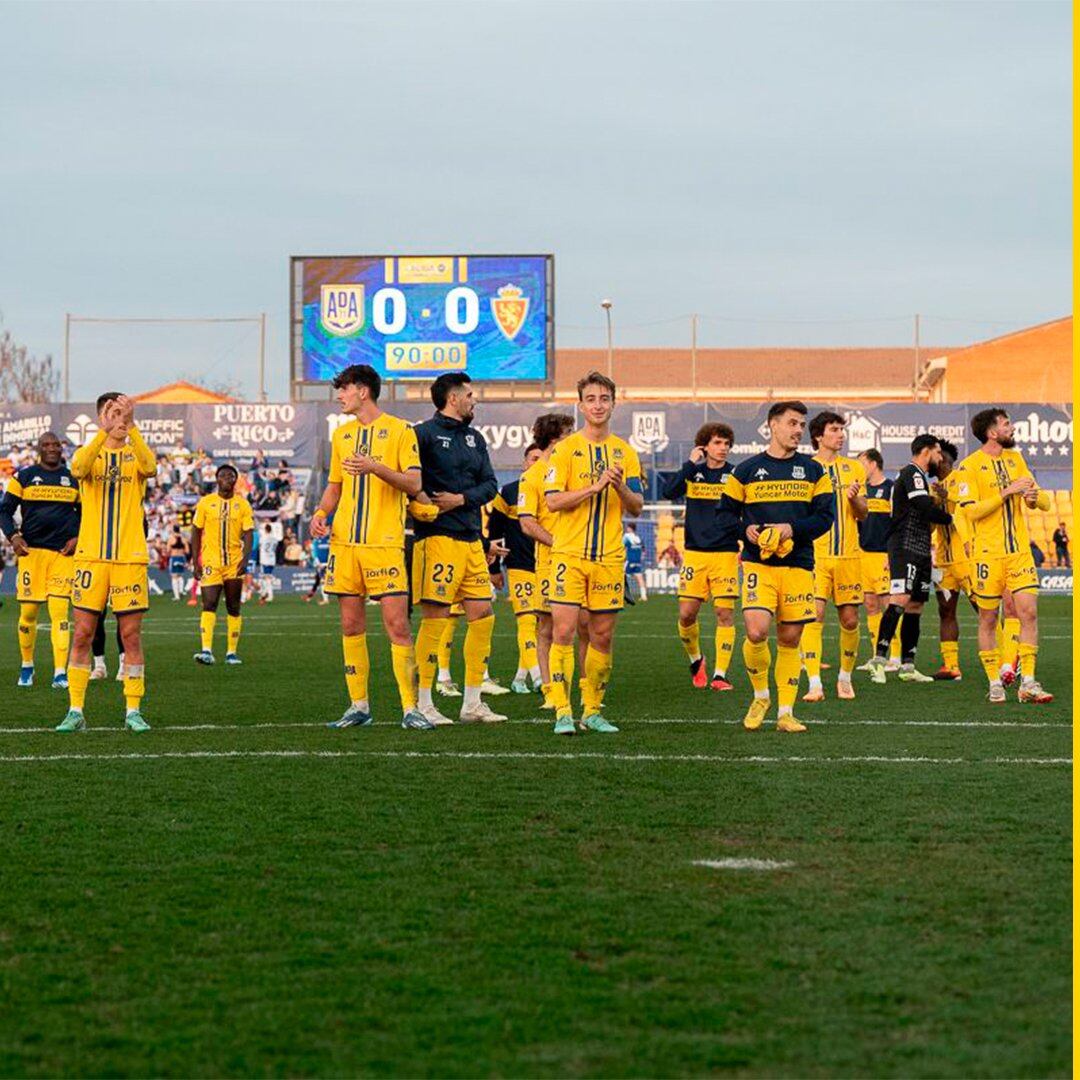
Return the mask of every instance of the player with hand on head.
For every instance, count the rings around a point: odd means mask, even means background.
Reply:
[[[611,433],[610,424],[615,405],[616,384],[601,372],[591,371],[578,382],[579,405],[585,422],[584,428],[558,443],[550,458],[545,484],[546,507],[554,514],[550,599],[553,623],[553,641],[550,652],[552,691],[556,704],[555,734],[575,734],[570,698],[574,668],[574,639],[581,609],[588,612],[588,637],[582,694],[582,729],[611,734],[619,729],[600,714],[611,673],[613,640],[616,618],[624,603],[623,512],[637,518],[644,505],[641,468],[637,453],[628,443]]]
[[[157,461],[134,422],[134,403],[126,396],[112,390],[97,398],[98,431],[92,440],[73,454],[70,473],[79,482],[82,512],[73,568],[74,629],[68,673],[70,710],[56,730],[72,733],[86,727],[83,711],[90,674],[91,646],[100,617],[109,603],[116,615],[123,644],[125,715],[125,728],[138,732],[150,729],[140,711],[145,689],[145,673],[141,629],[143,615],[148,607],[148,555],[143,504],[147,480],[156,475]]]
[[[864,601],[871,654],[875,652],[881,619],[888,602],[890,582],[887,548],[887,541],[891,517],[893,480],[885,476],[883,469],[884,462],[881,453],[874,448],[859,453],[858,460],[867,474],[866,487],[867,515],[858,525]],[[900,642],[898,633],[892,639],[886,671],[898,671],[900,666]],[[870,660],[856,669],[869,672],[873,666]]]
[[[809,434],[815,451],[814,460],[821,464],[832,486],[834,505],[833,521],[829,530],[815,541],[815,584],[816,620],[804,627],[801,648],[809,683],[803,702],[822,702],[825,698],[821,677],[821,656],[825,613],[830,601],[836,606],[840,628],[840,663],[836,689],[838,698],[850,700],[855,697],[851,678],[857,662],[860,635],[859,608],[863,601],[863,579],[858,527],[868,514],[865,471],[859,462],[840,453],[844,446],[846,420],[838,413],[824,410],[809,421]]]
[[[520,480],[518,497],[519,521],[523,532],[534,541],[535,572],[536,582],[537,662],[540,669],[543,698],[541,709],[555,709],[551,685],[550,652],[552,642],[551,591],[551,554],[556,516],[547,506],[544,490],[550,458],[556,446],[572,432],[574,427],[573,417],[563,413],[546,413],[536,418],[532,431],[533,439],[540,452],[539,458],[526,469]]]
[[[189,546],[183,535],[179,524],[173,524],[167,545],[168,565],[174,601],[179,601],[183,599],[184,585],[184,576],[187,568],[189,553]]]
[[[638,588],[638,598],[645,603],[648,599],[643,566],[643,542],[637,531],[637,526],[632,522],[627,522],[624,527],[623,544],[625,551],[625,577],[627,586],[632,581]],[[628,590],[625,595],[628,602],[634,602]]]
[[[258,538],[259,572],[258,585],[260,606],[274,601],[275,586],[275,570],[277,557],[278,537],[274,534],[272,526],[269,522],[265,522]]]
[[[54,671],[52,686],[56,689],[67,689],[67,664],[70,645],[69,601],[72,585],[73,560],[80,524],[80,507],[77,483],[64,462],[61,439],[50,430],[38,439],[38,463],[20,468],[11,479],[0,502],[0,528],[8,538],[18,559],[16,570],[16,593],[19,606],[18,630],[21,665],[17,686],[32,687],[38,611],[41,604],[48,605]],[[17,526],[13,516],[19,512],[22,523]]]
[[[807,407],[800,401],[778,401],[769,408],[767,419],[770,435],[766,450],[739,463],[725,482],[721,510],[736,516],[744,540],[743,559],[742,605],[746,636],[743,646],[744,663],[755,694],[742,723],[748,731],[761,728],[769,708],[770,628],[776,622],[777,651],[775,675],[778,708],[777,731],[792,733],[804,732],[807,728],[793,714],[802,667],[800,641],[805,626],[815,620],[814,587],[815,541],[832,527],[835,501],[832,482],[819,462],[797,450],[806,427]]]
[[[535,543],[523,530],[519,515],[521,477],[503,486],[495,498],[488,522],[488,537],[493,543],[502,541],[507,552],[502,558],[505,569],[507,590],[516,621],[518,648],[518,666],[510,688],[513,693],[526,694],[539,689],[542,681],[537,656],[537,619],[539,595],[536,579]],[[542,453],[536,443],[530,443],[524,451],[524,472],[539,459]]]
[[[194,575],[200,583],[203,610],[200,617],[201,648],[193,657],[200,664],[214,664],[212,647],[218,604],[224,592],[227,616],[227,648],[225,664],[239,665],[238,646],[242,626],[241,603],[244,570],[251,552],[254,533],[254,516],[248,500],[234,492],[239,473],[232,464],[222,464],[216,471],[217,492],[201,497],[196,507],[191,537]]]
[[[974,598],[979,610],[979,657],[989,680],[989,702],[1000,703],[1006,699],[995,632],[999,607],[1006,592],[1011,592],[1019,625],[1019,665],[1022,677],[1017,697],[1021,703],[1048,704],[1054,697],[1043,689],[1035,677],[1038,648],[1037,594],[1039,585],[1022,506],[1043,511],[1050,509],[1050,495],[1039,488],[1022,454],[1016,449],[1012,422],[1003,408],[989,408],[976,413],[971,422],[972,432],[981,445],[957,467],[956,491],[959,505],[971,526],[971,559],[975,573]]]
[[[685,554],[679,577],[678,598],[679,602],[678,633],[690,663],[691,680],[695,687],[723,691],[732,689],[727,673],[735,642],[734,607],[738,592],[738,556],[739,522],[734,516],[720,510],[725,481],[734,468],[727,458],[734,441],[734,433],[727,424],[707,423],[698,430],[688,459],[665,487],[663,494],[668,500],[685,496]],[[700,644],[699,612],[702,602],[712,600],[716,618],[714,671],[709,683]]]
[[[462,723],[503,721],[507,718],[494,712],[481,697],[494,626],[491,577],[482,541],[482,508],[496,496],[498,487],[484,438],[472,425],[476,400],[470,378],[463,371],[440,374],[430,388],[436,415],[416,427],[424,492],[439,511],[433,522],[417,520],[413,562],[413,600],[423,608],[416,646],[420,712],[437,726],[453,723],[436,708],[432,700],[440,644],[453,603],[462,602],[467,623],[464,646],[465,670],[463,701],[459,718]]]
[[[338,729],[372,724],[369,690],[370,660],[366,632],[366,601],[370,598],[379,602],[383,624],[390,642],[392,668],[400,699],[403,729],[428,730],[432,726],[416,707],[416,660],[408,614],[404,524],[408,497],[415,497],[422,487],[415,431],[406,421],[383,412],[378,404],[382,379],[370,365],[353,363],[338,373],[332,381],[340,409],[351,418],[335,429],[331,439],[331,458],[327,485],[309,526],[315,540],[331,536],[324,591],[339,598],[345,678],[350,704],[340,719],[327,725]]]
[[[871,668],[871,681],[880,684],[886,683],[886,662],[891,642],[899,623],[901,643],[901,666],[897,677],[904,682],[927,683],[934,680],[916,670],[915,660],[921,627],[921,612],[928,598],[932,580],[931,534],[933,525],[949,525],[952,519],[933,489],[931,477],[937,474],[942,455],[938,437],[924,433],[915,437],[911,444],[911,461],[901,469],[893,486],[890,528],[887,542],[890,573],[890,599],[882,618]]]

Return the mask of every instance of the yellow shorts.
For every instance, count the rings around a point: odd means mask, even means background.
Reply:
[[[817,600],[832,601],[837,606],[863,603],[863,577],[861,557],[857,555],[845,557],[829,557],[816,559],[814,575],[814,592]]]
[[[1031,553],[1027,552],[1001,556],[976,556],[970,561],[975,576],[973,597],[980,608],[991,610],[997,607],[1006,588],[1013,593],[1038,590],[1038,576]]]
[[[942,573],[942,579],[934,587],[939,591],[947,591],[955,593],[963,592],[970,595],[972,591],[971,570],[971,563],[965,560],[951,563],[941,564],[938,568]]]
[[[245,574],[242,564],[228,567],[213,567],[203,562],[201,569],[201,574],[199,580],[200,586],[221,586],[227,581],[242,581]]]
[[[550,546],[538,543],[535,546],[535,555],[536,569],[535,573],[536,587],[534,610],[538,613],[550,614],[551,562],[551,551]]]
[[[684,562],[679,574],[678,597],[703,601],[713,600],[715,607],[733,608],[738,594],[738,554],[734,552],[704,552],[686,550],[684,557]]]
[[[375,599],[391,595],[408,595],[403,549],[396,547],[338,544],[331,543],[323,586],[327,595],[366,596]]]
[[[864,594],[889,595],[891,582],[887,552],[862,552],[860,560],[863,590]]]
[[[779,622],[796,623],[807,623],[815,620],[816,614],[813,571],[800,567],[767,566],[763,564],[743,562],[742,603],[743,610],[763,610],[772,613]]]
[[[549,603],[554,604],[565,604],[578,606],[597,613],[620,611],[624,605],[625,565],[623,559],[616,562],[597,562],[573,556],[552,554],[549,578]]]
[[[492,599],[492,587],[488,565],[481,541],[466,541],[440,535],[433,535],[417,541],[414,546],[412,590],[414,603],[425,602],[452,605],[456,601]]]
[[[17,599],[21,602],[43,603],[51,596],[65,598],[71,597],[74,558],[49,549],[31,548],[28,554],[19,558],[17,565]]]
[[[148,570],[146,564],[87,560],[75,560],[73,570],[72,603],[75,608],[102,614],[108,604],[116,615],[142,612],[148,609]]]
[[[509,597],[515,616],[534,613],[538,610],[538,600],[539,596],[536,577],[535,573],[517,569],[507,569],[507,577]]]

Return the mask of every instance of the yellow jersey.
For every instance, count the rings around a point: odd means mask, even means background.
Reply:
[[[953,563],[968,561],[969,555],[968,545],[970,526],[965,515],[959,506],[959,493],[960,475],[955,468],[943,482],[945,490],[944,507],[954,520],[948,525],[938,524],[934,526],[934,563],[941,566]]]
[[[969,455],[957,468],[957,499],[962,511],[998,494],[1015,479],[1032,475],[1021,453],[1015,449],[1003,449],[1000,457],[994,458],[980,449]],[[1021,553],[1030,554],[1030,541],[1023,510],[1023,498],[1019,493],[1006,498],[998,507],[979,520],[969,519],[971,534],[971,557],[993,557]]]
[[[156,474],[156,457],[133,426],[123,446],[112,450],[104,445],[108,433],[102,430],[87,444],[74,453],[70,466],[71,473],[79,482],[82,514],[75,556],[77,560],[104,561],[123,563],[148,563],[143,501],[147,479]]]
[[[847,496],[847,490],[852,483],[859,483],[859,494],[866,496],[866,476],[864,467],[856,460],[840,455],[836,456],[831,462],[827,462],[817,455],[812,458],[821,465],[831,486],[834,514],[830,529],[814,541],[815,559],[858,556],[860,551],[857,521]]]
[[[535,462],[522,474],[519,485],[517,506],[518,517],[529,516],[533,517],[539,526],[554,535],[555,522],[557,515],[548,508],[545,497],[545,484],[550,461],[541,459]]]
[[[201,497],[195,509],[193,524],[202,531],[200,559],[204,565],[217,569],[231,567],[239,567],[243,550],[243,534],[254,530],[254,518],[252,508],[245,498],[235,494],[227,500],[215,493]]]
[[[351,476],[343,470],[342,462],[359,450],[394,471],[401,472],[421,469],[416,434],[408,422],[383,412],[371,424],[363,425],[355,418],[338,427],[332,435],[329,482],[341,484],[341,494],[331,529],[331,544],[404,548],[404,529],[407,495],[374,475]]]
[[[625,556],[622,520],[623,508],[617,492],[610,485],[602,491],[589,497],[572,509],[556,512],[554,522],[552,553],[601,562],[622,562]],[[631,490],[640,493],[642,474],[637,452],[621,438],[610,434],[600,442],[588,441],[581,432],[571,435],[557,444],[549,460],[545,481],[545,494],[579,491],[595,482],[607,468],[621,466],[624,481]]]

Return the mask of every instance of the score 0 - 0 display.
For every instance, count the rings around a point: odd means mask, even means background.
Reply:
[[[349,363],[368,363],[386,379],[431,379],[446,371],[466,371],[474,380],[543,381],[549,376],[553,337],[553,258],[549,255],[450,255],[426,256],[298,257],[292,260],[294,323],[301,330],[294,351],[294,379],[304,382],[326,382]]]

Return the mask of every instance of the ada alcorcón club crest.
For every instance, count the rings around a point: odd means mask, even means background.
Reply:
[[[509,284],[498,288],[498,296],[490,301],[493,316],[498,327],[508,341],[512,341],[521,329],[527,317],[530,301],[517,286]]]
[[[325,284],[321,287],[320,304],[320,324],[326,332],[337,337],[348,337],[357,333],[365,323],[364,284]]]

